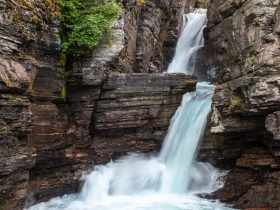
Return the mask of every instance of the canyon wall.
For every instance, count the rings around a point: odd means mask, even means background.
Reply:
[[[279,209],[280,205],[280,152],[279,130],[280,92],[280,41],[279,20],[280,2],[276,0],[232,0],[228,1],[212,0],[209,4],[209,9],[208,13],[209,21],[207,47],[213,50],[216,73],[215,80],[218,85],[213,99],[213,111],[209,119],[210,123],[201,150],[200,159],[210,161],[229,171],[224,188],[217,192],[214,197],[234,205],[234,207],[243,208]]]
[[[36,149],[37,145],[33,143],[29,136],[33,129],[32,124],[34,117],[33,111],[37,105],[43,107],[51,106],[53,100],[59,98],[60,90],[64,83],[63,74],[63,70],[59,63],[59,54],[60,40],[58,34],[58,21],[59,15],[56,7],[52,7],[45,1],[1,1],[0,4],[0,65],[0,96],[1,100],[0,111],[1,112],[0,119],[1,123],[0,136],[0,157],[1,161],[0,178],[0,208],[4,210],[13,209],[22,209],[26,201],[28,189],[28,181],[30,178],[30,170],[37,161],[38,158]]]
[[[92,170],[95,164],[103,163],[132,151],[149,152],[157,150],[166,132],[170,119],[179,105],[183,94],[188,91],[195,90],[196,78],[180,74],[176,75],[159,74],[165,68],[172,56],[179,30],[182,13],[194,7],[194,2],[184,0],[176,1],[168,0],[162,1],[146,0],[144,5],[137,1],[120,1],[124,6],[124,13],[112,27],[112,44],[101,44],[86,55],[75,60],[71,74],[65,75],[60,58],[60,39],[59,34],[60,10],[55,1],[43,0],[32,0],[14,1],[0,1],[0,161],[0,210],[16,210],[53,197],[77,191],[79,187],[79,179],[84,171]]]
[[[94,165],[104,163],[130,152],[152,152],[158,150],[167,130],[170,119],[179,105],[183,94],[188,91],[195,90],[196,78],[180,74],[170,75],[159,73],[165,70],[172,57],[180,28],[182,14],[198,5],[204,5],[207,1],[209,22],[207,30],[206,51],[214,59],[209,63],[216,68],[216,74],[211,79],[218,85],[213,100],[213,107],[204,141],[201,146],[200,159],[229,171],[224,188],[211,196],[243,209],[250,208],[279,209],[280,185],[280,118],[280,9],[279,0],[216,0],[206,1],[184,0],[147,0],[143,3],[135,0],[121,0],[125,10],[112,27],[112,37],[111,44],[102,43],[87,54],[74,60],[72,72],[65,75],[60,58],[60,42],[59,31],[60,11],[54,1],[44,0],[34,0],[14,1],[0,1],[0,210],[22,209],[27,201],[27,206],[57,196],[77,191],[79,187],[79,179],[82,173],[91,170]],[[202,55],[198,62],[203,61]]]

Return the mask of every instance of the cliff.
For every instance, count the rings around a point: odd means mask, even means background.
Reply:
[[[28,190],[29,171],[35,165],[37,153],[29,135],[33,128],[32,123],[34,116],[31,111],[32,104],[49,104],[54,99],[59,98],[60,90],[64,83],[63,76],[63,70],[59,63],[59,52],[60,40],[58,34],[58,15],[55,7],[48,5],[46,1],[1,1],[0,6],[1,10],[0,15],[0,26],[1,30],[0,35],[0,95],[1,100],[0,117],[1,124],[0,135],[0,156],[1,160],[0,189],[0,209],[22,209],[26,201]]]
[[[157,150],[166,132],[170,119],[179,105],[184,92],[195,90],[196,78],[179,74],[169,75],[160,73],[169,60],[174,47],[182,13],[193,5],[183,1],[146,1],[144,5],[136,1],[122,1],[124,12],[112,29],[112,44],[101,44],[86,55],[74,61],[72,73],[66,79],[60,56],[61,41],[59,36],[60,10],[55,1],[39,0],[40,1],[26,0],[22,1],[0,1],[0,146],[0,209],[12,209],[16,210],[53,197],[77,191],[82,172],[93,169],[94,165],[107,162],[128,152],[149,152]]]
[[[157,151],[165,135],[170,119],[179,105],[183,94],[195,89],[196,79],[182,74],[162,74],[172,57],[179,30],[181,15],[196,5],[205,5],[204,1],[146,0],[144,4],[134,0],[121,0],[125,10],[112,27],[112,39],[110,44],[100,44],[85,55],[72,61],[72,72],[65,74],[60,56],[61,42],[59,35],[60,27],[60,10],[55,1],[41,0],[24,0],[20,1],[0,1],[0,175],[0,209],[22,209],[27,201],[27,206],[56,196],[78,191],[80,174],[91,169],[96,165],[107,162],[129,152],[150,152]],[[212,79],[217,86],[213,101],[213,112],[209,118],[208,129],[201,147],[199,158],[229,171],[224,188],[210,196],[243,209],[249,208],[278,209],[280,205],[280,141],[279,123],[280,111],[280,49],[280,0],[231,0],[227,1],[213,0],[208,3],[209,24],[206,33],[207,37],[205,55],[199,56],[198,64],[204,66],[203,56],[211,56],[212,60],[206,60],[217,69]]]
[[[213,100],[213,111],[206,136],[206,140],[201,149],[201,158],[209,160],[225,169],[230,170],[223,189],[216,193],[214,197],[231,204],[238,208],[250,208],[279,209],[280,203],[280,165],[279,154],[280,144],[279,140],[280,80],[280,52],[279,15],[280,5],[278,0],[266,1],[259,0],[255,1],[244,0],[236,1],[223,1],[213,0],[209,5],[209,22],[207,46],[215,53],[214,61],[216,68],[216,78],[217,88]]]

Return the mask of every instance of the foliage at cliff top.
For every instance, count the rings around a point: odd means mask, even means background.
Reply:
[[[62,54],[69,55],[78,56],[82,54],[87,50],[95,46],[99,43],[106,32],[110,31],[111,26],[114,21],[118,18],[122,10],[122,6],[114,0],[57,0],[61,8],[62,44]]]

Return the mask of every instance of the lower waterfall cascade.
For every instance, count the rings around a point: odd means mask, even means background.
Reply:
[[[26,209],[27,210],[228,210],[233,209],[216,200],[208,200],[198,195],[207,194],[215,191],[223,186],[223,179],[225,172],[219,171],[209,164],[196,161],[195,158],[200,140],[201,140],[207,120],[208,115],[211,110],[212,97],[214,93],[215,87],[207,82],[198,82],[196,92],[186,93],[183,97],[181,105],[177,110],[171,121],[167,136],[166,136],[161,150],[158,155],[130,154],[108,164],[96,166],[92,172],[85,177],[85,182],[80,193],[67,195],[49,200],[50,201],[37,204]],[[204,46],[203,30],[206,26],[207,22],[206,10],[199,9],[184,16],[184,19],[181,34],[177,43],[175,55],[168,68],[167,73],[176,73],[180,72],[192,75],[195,71],[195,59],[197,50]]]

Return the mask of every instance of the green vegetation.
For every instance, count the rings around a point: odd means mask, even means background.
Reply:
[[[255,56],[254,54],[249,57],[248,65],[252,67],[257,65],[258,63],[258,57],[257,59],[256,54]]]
[[[139,3],[143,5],[145,5],[145,0],[138,0]]]
[[[23,6],[30,10],[34,9],[34,6],[31,1],[25,0],[18,0],[18,4]]]
[[[240,56],[234,61],[241,67],[239,68],[248,67],[255,67],[258,63],[259,62],[257,56],[254,54],[247,54],[245,58],[242,58],[242,56]]]
[[[242,98],[239,96],[234,96],[230,101],[229,108],[234,108],[238,106],[242,103]]]
[[[5,85],[9,87],[13,87],[14,86],[9,77],[6,73],[5,75],[5,71],[3,75],[0,76],[2,77],[0,77],[5,84]]]
[[[119,16],[122,10],[122,6],[114,0],[71,0],[57,0],[60,5],[61,9],[61,21],[62,31],[61,35],[62,39],[62,52],[66,57],[73,56],[77,56],[81,55],[89,49],[99,44],[103,37],[106,32],[109,32],[112,24]]]
[[[0,125],[0,134],[5,135],[9,134],[11,131],[11,127],[10,127],[7,125]]]
[[[15,97],[14,98],[10,98],[9,101],[10,103],[15,104],[23,104],[24,102],[25,101],[21,98]]]
[[[32,88],[29,92],[31,96],[35,96],[37,93],[37,91],[36,90]]]
[[[67,100],[67,90],[65,86],[63,86],[60,93],[60,97],[63,101],[64,102],[68,101]]]
[[[199,0],[195,2],[197,3],[196,4],[195,7],[198,8],[205,8],[206,9],[207,8],[207,4],[206,0]]]

